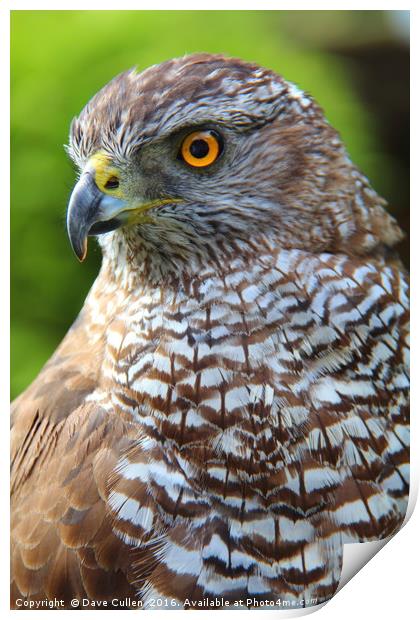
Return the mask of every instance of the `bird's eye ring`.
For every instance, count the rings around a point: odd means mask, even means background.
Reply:
[[[214,163],[221,153],[222,149],[222,144],[221,139],[217,133],[209,130],[210,131],[197,131],[192,133],[185,137],[182,143],[180,155],[186,163],[193,167],[205,167]]]

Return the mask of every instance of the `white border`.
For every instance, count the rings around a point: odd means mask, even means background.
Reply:
[[[52,0],[5,0],[0,4],[8,10],[136,10],[409,10],[414,8],[414,1],[401,3],[389,0],[364,2],[361,0],[337,4],[331,0],[320,2],[296,0],[295,2],[281,2],[274,0],[260,0],[257,4],[249,0],[212,0],[212,2],[203,2],[199,5],[197,1],[187,0],[177,0],[173,2],[169,0],[122,0],[118,1],[100,0],[77,0],[60,2],[59,6]]]
[[[0,82],[1,86],[0,133],[1,216],[0,223],[0,275],[1,279],[0,318],[1,342],[0,353],[1,401],[2,422],[5,427],[2,434],[1,487],[3,494],[3,506],[8,507],[8,437],[9,333],[9,240],[7,232],[9,228],[9,140],[9,100],[7,96],[9,80],[9,14],[10,10],[205,10],[338,10],[411,10],[412,40],[412,72],[418,75],[420,68],[418,62],[419,17],[420,11],[414,7],[414,2],[400,6],[395,2],[386,1],[342,3],[338,8],[335,2],[281,2],[262,0],[257,4],[245,0],[232,2],[216,0],[198,5],[190,1],[164,2],[160,0],[145,2],[133,0],[122,0],[115,2],[84,0],[57,3],[52,0],[0,0]],[[418,550],[419,538],[415,533],[420,530],[420,510],[417,510],[401,533],[391,540],[333,599],[317,612],[319,618],[345,620],[358,614],[377,618],[412,617],[419,607],[417,599]],[[413,285],[412,289],[413,345],[412,367],[418,369],[418,346],[417,329],[419,313],[418,300],[418,280],[416,268],[420,260],[419,252],[420,244],[413,242],[412,247]],[[15,612],[9,612],[9,597],[7,555],[4,551],[2,555],[0,586],[0,609],[8,615]],[[415,234],[420,229],[418,211],[420,206],[417,174],[412,176],[412,229]],[[414,446],[418,445],[418,425],[417,418],[419,381],[414,380],[412,390],[412,433]],[[414,79],[412,79],[412,136],[419,139],[419,126],[418,99]],[[411,490],[417,490],[419,477],[419,450],[415,446],[411,459],[412,475]],[[7,550],[9,546],[8,509],[2,511],[1,550]],[[252,611],[252,618],[276,614],[285,617],[281,611]],[[228,613],[230,618],[246,612],[218,612],[219,618]],[[135,611],[115,611],[113,617],[121,615],[139,613]],[[207,617],[214,612],[190,612],[201,618]],[[103,614],[99,611],[79,611],[79,615]],[[412,139],[412,156],[415,156],[417,140]],[[54,619],[67,611],[56,611],[50,618]],[[185,612],[171,611],[169,617],[179,616]],[[413,169],[417,172],[418,156],[413,162]],[[45,612],[35,611],[39,615]]]

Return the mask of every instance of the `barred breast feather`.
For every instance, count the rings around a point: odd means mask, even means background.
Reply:
[[[239,256],[219,272],[211,268],[166,290],[147,287],[124,291],[106,261],[80,316],[38,379],[15,403],[13,490],[18,493],[13,530],[13,595],[36,599],[55,595],[69,600],[75,596],[105,599],[127,596],[140,599],[146,609],[157,595],[182,608],[186,602],[218,598],[250,606],[270,600],[322,602],[333,595],[340,577],[343,543],[381,539],[396,530],[405,516],[408,488],[407,279],[398,262],[380,257],[366,260],[328,252],[317,255],[297,250],[279,250],[268,244],[252,265]]]

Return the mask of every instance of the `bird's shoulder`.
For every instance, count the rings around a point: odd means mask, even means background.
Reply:
[[[68,606],[70,598],[106,600],[111,596],[130,596],[135,592],[130,582],[131,558],[129,548],[114,535],[107,502],[111,475],[122,452],[129,447],[137,432],[130,420],[113,414],[112,410],[89,398],[96,389],[102,361],[103,342],[98,341],[96,346],[87,346],[86,327],[83,317],[71,330],[33,384],[15,401],[12,408],[11,543],[12,607],[18,598],[62,598]]]

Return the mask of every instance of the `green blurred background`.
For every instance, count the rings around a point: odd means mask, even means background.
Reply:
[[[12,102],[12,180],[11,256],[12,330],[11,390],[13,398],[31,382],[58,344],[76,316],[99,268],[100,252],[92,241],[87,262],[80,266],[70,250],[65,231],[65,209],[76,174],[62,149],[67,140],[69,123],[91,96],[117,73],[135,65],[141,69],[172,57],[198,51],[220,52],[257,62],[273,69],[311,93],[323,107],[329,120],[341,133],[352,159],[367,174],[376,190],[389,201],[391,210],[407,231],[408,225],[408,191],[409,13],[404,11],[14,11],[11,20]],[[408,258],[407,241],[401,248],[404,259]]]

